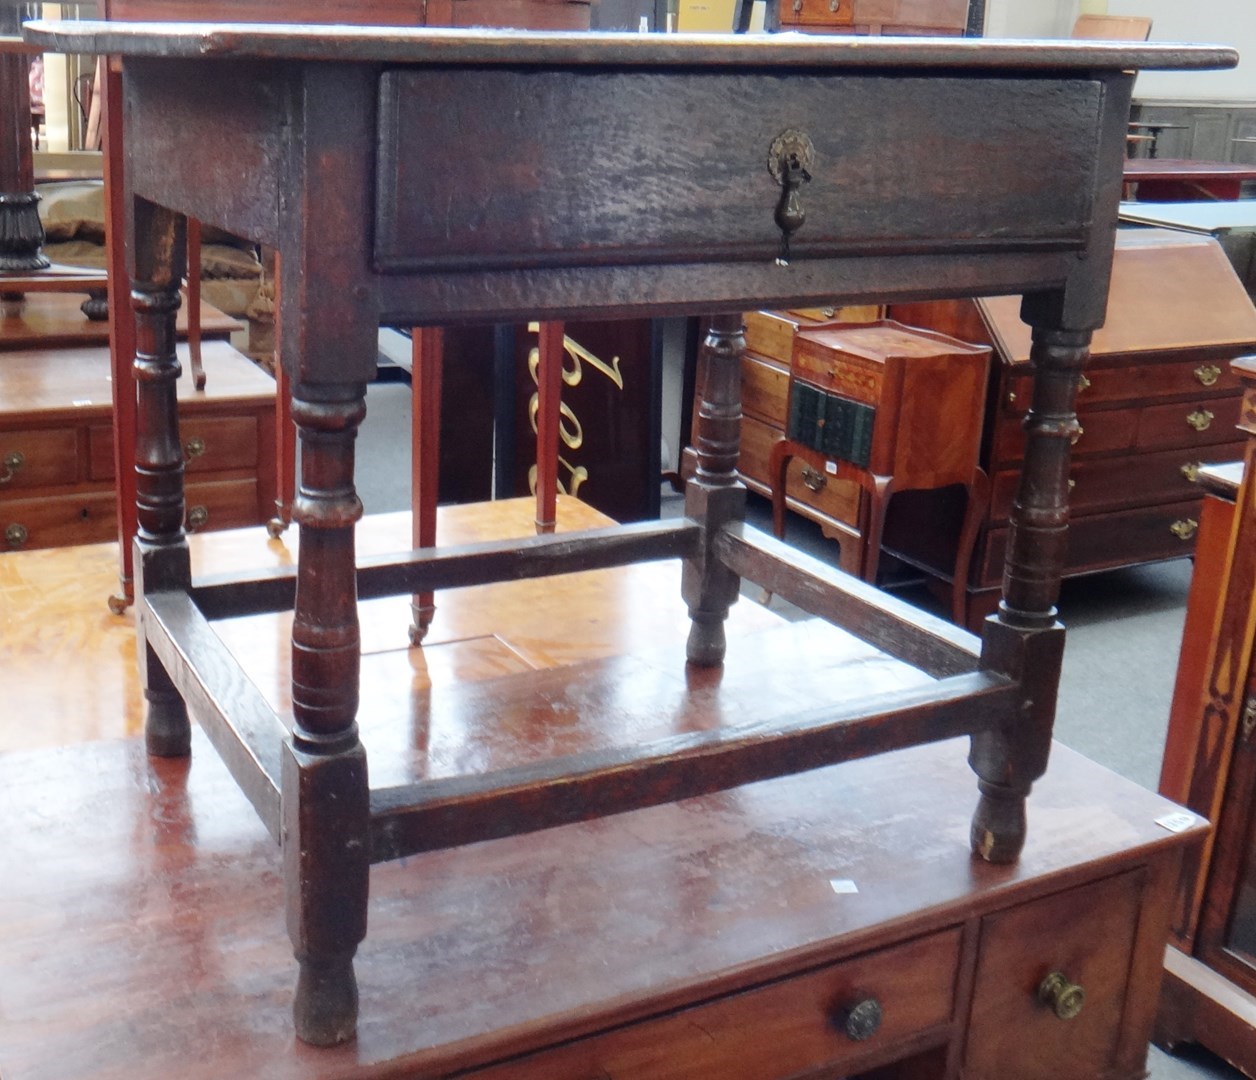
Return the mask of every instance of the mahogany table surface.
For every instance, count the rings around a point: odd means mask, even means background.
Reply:
[[[1141,201],[1187,201],[1199,199],[1236,200],[1241,196],[1244,182],[1256,179],[1256,164],[1249,164],[1188,159],[1138,158],[1125,160],[1124,177],[1127,184],[1137,184],[1137,198]]]
[[[80,305],[86,296],[65,292],[33,292],[26,295],[26,306],[19,316],[0,317],[0,352],[16,349],[55,349],[108,344],[108,320],[91,321],[81,312]],[[226,338],[242,328],[242,324],[207,303],[201,302],[201,329],[203,339]],[[178,319],[178,331],[181,337],[187,334],[187,311],[181,308]]]

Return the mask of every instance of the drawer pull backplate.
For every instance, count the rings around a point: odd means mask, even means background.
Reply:
[[[1209,410],[1203,409],[1198,409],[1187,415],[1186,420],[1187,424],[1197,432],[1202,432],[1208,429],[1215,418],[1215,414]]]
[[[1185,541],[1193,538],[1198,528],[1198,523],[1195,519],[1186,518],[1184,519],[1179,519],[1169,526],[1170,532],[1179,539]]]
[[[1217,382],[1221,372],[1221,368],[1213,364],[1204,364],[1194,369],[1193,374],[1200,384],[1206,387],[1211,387]]]

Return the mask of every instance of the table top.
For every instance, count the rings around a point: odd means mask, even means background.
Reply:
[[[197,58],[242,56],[332,61],[376,61],[451,64],[671,65],[710,66],[766,64],[848,68],[990,68],[1044,69],[1052,72],[1141,69],[1200,69],[1234,67],[1238,61],[1237,51],[1229,47],[1163,43],[998,40],[942,38],[845,38],[804,34],[736,35],[508,31],[356,26],[111,22],[59,22],[36,20],[23,25],[26,40],[51,51]]]
[[[1211,201],[1163,203],[1123,202],[1119,205],[1121,221],[1161,226],[1203,233],[1218,234],[1233,232],[1244,232],[1256,230],[1256,200]]]
[[[1124,173],[1126,180],[1172,180],[1217,179],[1237,180],[1256,179],[1256,163],[1245,164],[1241,163],[1184,159],[1154,158],[1125,159]]]

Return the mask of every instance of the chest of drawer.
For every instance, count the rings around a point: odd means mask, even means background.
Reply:
[[[1133,448],[1138,435],[1141,410],[1135,407],[1123,409],[1080,410],[1078,414],[1080,430],[1073,448],[1074,456],[1113,452]],[[1023,458],[1026,438],[1022,418],[1001,414],[996,422],[991,455],[992,465],[996,467],[1019,462]]]
[[[801,28],[850,27],[854,21],[854,0],[784,0],[780,7],[780,19],[783,29],[796,26]]]
[[[97,490],[69,494],[8,500],[0,505],[0,533],[3,537],[1,550],[12,551],[101,542],[117,538],[116,502],[113,490]]]
[[[941,1042],[952,1015],[953,989],[959,961],[960,931],[950,930],[569,1044],[559,1049],[471,1074],[476,1080],[589,1080],[594,1076],[630,1080],[780,1080],[832,1069],[834,1075],[911,1038],[937,1033]]]
[[[793,509],[806,513],[810,511],[844,524],[854,526],[858,518],[860,490],[857,484],[837,478],[810,467],[800,459],[796,458],[789,463],[786,474],[786,496]],[[769,459],[773,445],[781,436],[780,431],[746,416],[742,422],[739,470],[746,481],[765,492],[769,484]]]
[[[75,483],[79,477],[79,432],[74,426],[57,429],[16,430],[0,432],[0,498],[51,486]]]
[[[1077,398],[1079,409],[1093,405],[1125,402],[1142,403],[1173,397],[1189,398],[1226,392],[1239,393],[1238,377],[1232,373],[1227,359],[1196,359],[1171,362],[1148,361],[1125,366],[1087,367]],[[1031,379],[1029,373],[1019,371],[1005,379],[1002,407],[1011,414],[1024,415],[1030,403]]]
[[[859,356],[817,346],[801,337],[794,352],[794,366],[797,376],[824,390],[864,404],[877,405],[881,398],[885,374],[884,364]]]

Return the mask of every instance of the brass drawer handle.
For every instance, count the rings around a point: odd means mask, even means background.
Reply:
[[[1198,409],[1187,415],[1186,420],[1188,425],[1198,432],[1202,432],[1208,429],[1215,418],[1215,414],[1209,410],[1203,409]]]
[[[19,451],[13,451],[5,455],[3,462],[4,472],[0,476],[0,484],[8,483],[26,462],[23,453]]]
[[[1202,462],[1188,462],[1180,465],[1180,472],[1186,480],[1192,483],[1198,482],[1199,473],[1202,465]]]
[[[883,1017],[882,1007],[874,997],[864,997],[839,1010],[836,1017],[837,1026],[850,1040],[858,1042],[867,1040],[875,1034],[881,1025]]]
[[[206,445],[204,439],[198,436],[193,436],[187,440],[184,446],[184,453],[186,458],[190,459],[199,457],[204,455],[206,451]]]
[[[1079,442],[1084,434],[1084,429],[1079,423],[1076,427],[1070,438],[1070,444],[1075,447]]]
[[[1075,489],[1077,481],[1073,478],[1069,478],[1067,482],[1068,489],[1071,493]]]
[[[15,550],[23,547],[29,537],[29,531],[25,526],[19,523],[12,523],[6,528],[5,537],[7,544],[9,548]]]
[[[188,531],[195,531],[203,527],[209,521],[209,510],[203,505],[197,505],[189,508],[186,517],[186,526]]]
[[[1057,1017],[1062,1020],[1070,1020],[1076,1017],[1082,1010],[1085,998],[1085,993],[1082,987],[1069,981],[1060,971],[1049,973],[1038,987],[1038,998],[1041,1003],[1050,1007]]]
[[[1179,539],[1184,541],[1189,540],[1195,536],[1198,528],[1198,522],[1193,519],[1187,518],[1185,519],[1179,519],[1169,526],[1169,531]]]
[[[1092,384],[1090,379],[1084,375],[1080,375],[1078,382],[1078,391],[1079,393],[1088,389]]]
[[[1221,372],[1221,368],[1216,365],[1210,364],[1204,364],[1194,369],[1193,374],[1200,384],[1206,387],[1211,387],[1217,382]]]
[[[827,481],[826,476],[813,468],[809,466],[804,466],[802,470],[801,477],[803,484],[811,491],[817,493],[821,491],[826,487]]]

